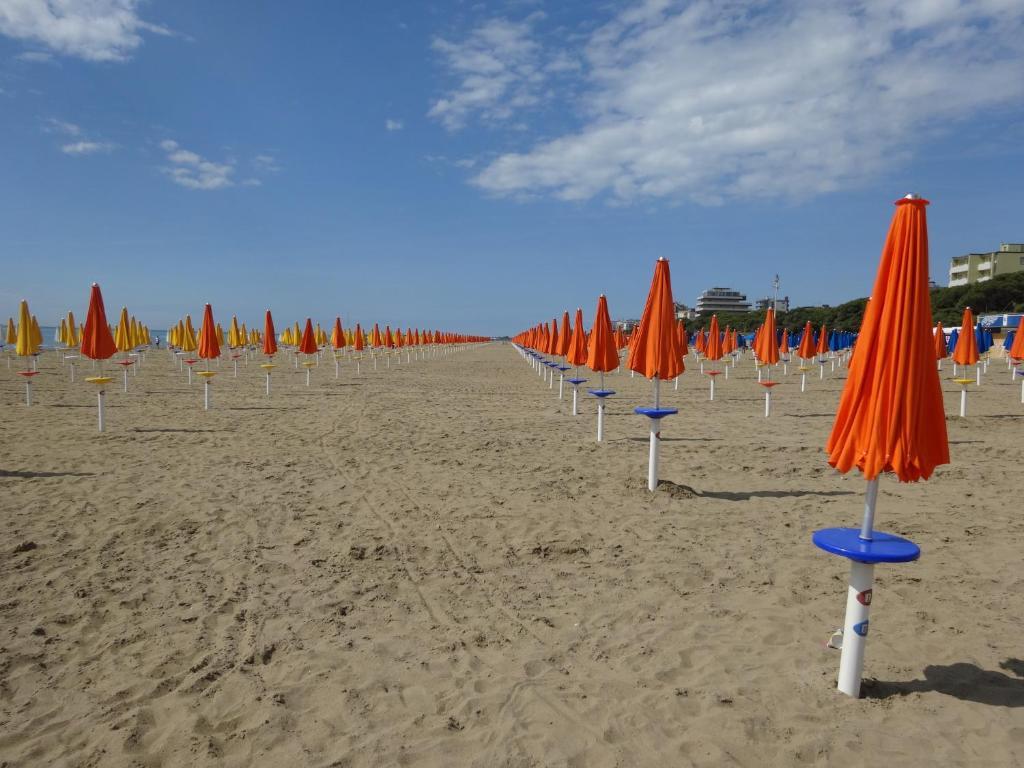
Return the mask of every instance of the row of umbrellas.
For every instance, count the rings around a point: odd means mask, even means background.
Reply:
[[[849,594],[842,638],[838,690],[855,697],[859,695],[876,563],[905,562],[918,558],[920,547],[906,539],[874,530],[879,477],[885,473],[904,483],[929,479],[936,466],[949,462],[948,438],[936,357],[945,334],[933,332],[928,277],[927,201],[912,194],[898,201],[881,256],[875,281],[859,333],[838,337],[822,328],[816,337],[808,322],[796,343],[797,355],[808,359],[837,349],[852,348],[848,373],[826,448],[830,465],[844,473],[858,468],[867,482],[865,512],[860,528],[830,528],[813,532],[815,546],[850,560]],[[648,489],[657,488],[657,464],[662,420],[679,410],[660,406],[659,384],[682,374],[689,337],[675,317],[669,261],[658,259],[640,323],[627,342],[626,367],[652,381],[654,405],[634,409],[650,423]],[[571,365],[589,364],[589,358],[580,353],[584,340],[579,312],[571,334],[566,330],[569,316],[563,314],[562,331],[542,324],[516,335],[515,342],[535,366],[544,355],[563,355]],[[773,308],[769,309],[751,344],[758,363],[770,370],[792,343],[786,332],[777,330]],[[721,332],[713,315],[706,338],[702,331],[696,340],[705,359],[718,360],[736,343],[730,329]],[[595,320],[587,350],[602,349],[607,358],[591,370],[608,370],[619,365],[616,343],[607,341],[612,329]],[[973,320],[965,313],[965,323],[953,352],[954,359],[966,365],[978,361]],[[773,382],[764,381],[768,394]]]

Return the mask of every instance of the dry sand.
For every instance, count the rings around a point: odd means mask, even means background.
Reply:
[[[649,402],[650,383],[621,373],[607,380],[620,394],[609,405],[606,445],[596,445],[593,402],[576,419],[509,345],[492,344],[446,358],[334,378],[331,363],[316,369],[308,390],[301,370],[277,368],[273,397],[263,397],[261,371],[252,364],[233,379],[227,365],[214,380],[214,410],[203,412],[201,383],[188,387],[165,351],[152,352],[126,395],[110,386],[107,434],[96,435],[93,388],[69,382],[54,353],[44,355],[33,408],[23,407],[23,382],[0,365],[0,508],[6,533],[0,557],[0,761],[4,766],[565,766],[1018,765],[1024,762],[1024,530],[1017,491],[1024,406],[999,361],[971,397],[971,418],[949,420],[952,461],[925,484],[881,483],[877,527],[914,538],[924,553],[915,564],[878,567],[863,700],[852,700],[834,691],[839,655],[823,644],[842,620],[847,564],[814,548],[809,537],[816,527],[860,524],[864,481],[829,469],[822,449],[846,371],[810,383],[804,396],[794,376],[775,390],[775,415],[767,421],[749,360],[741,363],[712,404],[692,361],[677,393],[666,385],[663,401],[681,408],[663,427],[661,489],[646,492],[646,424],[631,408]],[[957,386],[944,380],[948,413],[958,408]]]

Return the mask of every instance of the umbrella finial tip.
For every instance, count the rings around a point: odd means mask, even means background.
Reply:
[[[912,200],[916,200],[921,199],[921,195],[917,193],[910,193],[906,194],[904,199]]]

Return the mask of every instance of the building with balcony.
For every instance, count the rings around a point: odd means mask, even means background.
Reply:
[[[780,299],[774,299],[775,313],[788,312],[790,308],[790,298],[787,296]],[[773,303],[773,297],[764,297],[757,300],[754,307],[758,311],[766,311]]]
[[[952,258],[949,271],[949,287],[961,286],[989,280],[998,275],[1024,270],[1024,243],[1002,243],[998,251],[983,253],[972,253]]]
[[[685,321],[697,319],[697,312],[694,310],[681,303],[675,303],[675,316],[677,320],[683,320]]]
[[[702,292],[696,302],[695,310],[698,315],[704,315],[722,312],[750,312],[751,306],[745,295],[729,288],[719,287],[713,287]]]

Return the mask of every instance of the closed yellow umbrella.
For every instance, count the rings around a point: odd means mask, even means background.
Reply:
[[[68,336],[65,340],[65,344],[70,347],[77,347],[80,342],[80,334],[74,318],[73,313],[69,311],[66,319],[68,331],[67,330]]]
[[[32,378],[37,372],[30,363],[28,358],[32,357],[37,351],[33,323],[33,317],[29,311],[27,301],[22,299],[19,310],[19,318],[16,342],[16,355],[26,358],[26,370],[17,372],[26,379],[26,406],[32,406]]]
[[[13,318],[9,318],[7,326],[6,341],[7,344],[15,345],[17,342],[17,330]]]
[[[57,333],[57,339],[61,344],[66,346],[67,344],[66,337],[67,339],[67,323],[65,318],[62,318],[59,325]]]
[[[133,349],[143,345],[140,332],[140,326],[133,314],[129,320],[129,334]]]
[[[126,307],[122,307],[119,321],[114,334],[115,346],[119,352],[123,352],[127,354],[132,348],[132,344],[129,315]]]
[[[32,353],[34,355],[39,353],[43,340],[39,325],[36,317],[32,314],[31,323],[32,342],[33,346]]]
[[[16,353],[18,356],[27,357],[32,355],[34,350],[31,315],[26,301],[22,299],[19,310],[19,319],[16,340]]]
[[[198,346],[195,331],[193,327],[190,315],[186,315],[184,322],[180,347],[183,352],[195,352]]]

